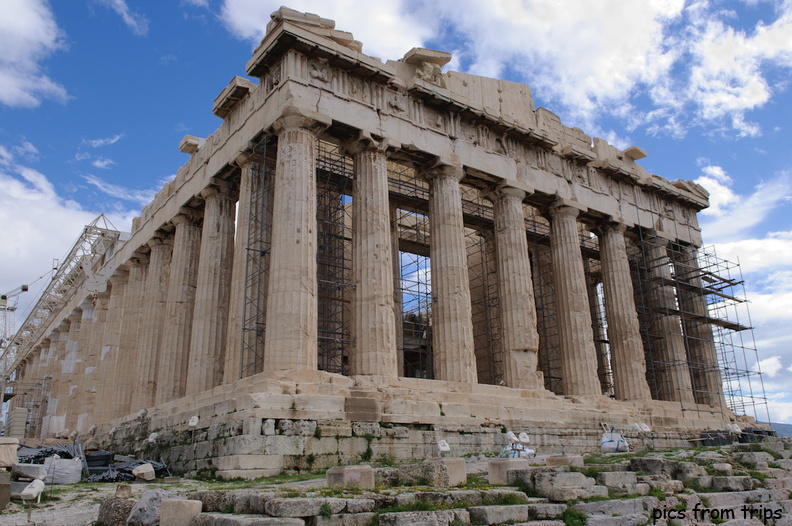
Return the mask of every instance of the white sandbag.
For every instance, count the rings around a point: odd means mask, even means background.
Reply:
[[[629,446],[625,437],[621,434],[614,431],[614,427],[610,429],[612,431],[603,433],[600,445],[600,451],[604,453],[629,452]]]
[[[71,484],[80,482],[82,473],[82,462],[80,458],[70,459],[61,459],[59,456],[55,455],[45,459],[44,465],[47,474],[44,480],[45,484]]]

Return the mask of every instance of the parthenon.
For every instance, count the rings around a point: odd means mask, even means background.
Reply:
[[[73,433],[118,446],[158,448],[163,457],[186,470],[215,469],[220,476],[258,476],[297,466],[310,454],[318,465],[331,465],[365,452],[364,434],[377,436],[376,453],[404,459],[428,455],[438,437],[464,452],[496,441],[502,428],[529,430],[543,448],[591,448],[603,422],[623,429],[646,423],[661,446],[738,420],[725,396],[713,330],[745,330],[739,323],[711,315],[707,297],[728,298],[729,281],[702,265],[697,213],[708,206],[708,192],[692,181],[668,180],[646,172],[637,162],[648,154],[637,145],[623,150],[565,125],[551,111],[535,107],[529,86],[442,69],[453,57],[445,52],[414,47],[396,62],[364,55],[363,45],[326,18],[282,8],[273,14],[265,36],[246,65],[246,77],[234,77],[214,101],[213,111],[223,122],[209,138],[185,137],[178,148],[190,158],[134,221],[129,234],[91,224],[44,306],[29,319],[5,354],[5,382],[19,391],[10,400],[9,433],[43,437]],[[193,445],[184,446],[184,433],[195,433]]]

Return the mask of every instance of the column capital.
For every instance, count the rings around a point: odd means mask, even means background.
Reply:
[[[215,178],[211,178],[208,186],[199,192],[199,195],[205,200],[218,195],[227,195],[231,193],[235,186],[234,184],[228,181]]]
[[[448,164],[439,158],[438,158],[433,161],[421,167],[419,167],[417,171],[420,176],[430,181],[434,179],[443,179],[448,178],[453,179],[459,182],[465,177],[464,167],[460,164]]]
[[[194,224],[200,219],[201,215],[199,211],[186,207],[182,207],[177,215],[176,215],[170,220],[173,225],[178,227],[179,225],[186,224]]]
[[[599,236],[610,232],[614,232],[618,234],[624,235],[626,233],[628,226],[624,223],[619,222],[617,221],[608,220],[599,222],[590,230],[594,233]]]
[[[342,150],[349,155],[354,155],[363,151],[374,151],[386,154],[390,151],[401,149],[401,144],[391,140],[386,137],[373,136],[368,131],[360,131],[358,135],[342,144]]]
[[[234,160],[234,163],[238,165],[240,168],[244,168],[253,163],[258,162],[263,162],[265,158],[263,154],[259,152],[255,152],[252,148],[253,147],[240,151]]]
[[[574,217],[578,217],[582,212],[586,212],[588,208],[574,200],[559,198],[550,205],[549,209],[549,213],[551,217],[562,215]]]
[[[486,195],[491,199],[517,199],[521,202],[528,194],[528,192],[522,189],[506,185],[501,185],[488,194]]]
[[[289,129],[303,129],[312,133],[317,134],[324,130],[332,124],[332,120],[327,116],[317,112],[293,106],[288,106],[283,112],[280,117],[273,122],[273,127],[277,135]]]
[[[169,236],[163,232],[157,232],[146,244],[151,250],[155,247],[164,245],[171,246],[173,245],[173,238]]]
[[[82,318],[82,311],[81,309],[74,309],[67,318],[70,324],[81,320]],[[80,311],[79,313],[76,311]]]

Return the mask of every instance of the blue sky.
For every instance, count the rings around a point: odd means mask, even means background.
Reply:
[[[352,32],[369,55],[395,60],[416,45],[454,53],[451,69],[527,83],[533,88],[536,106],[544,106],[560,116],[562,121],[623,148],[636,143],[649,153],[640,163],[650,172],[672,179],[696,180],[711,191],[712,207],[700,216],[706,245],[715,245],[719,256],[741,262],[748,289],[752,319],[773,420],[792,423],[792,340],[787,329],[792,322],[792,162],[790,158],[792,110],[792,2],[777,0],[725,0],[721,1],[547,0],[343,0],[339,1],[295,0],[289,6],[336,20],[337,28]],[[187,158],[176,147],[185,134],[207,137],[222,122],[211,113],[213,99],[234,75],[244,75],[245,64],[279,2],[256,0],[177,0],[166,2],[128,2],[124,0],[75,0],[49,3],[43,0],[0,0],[0,292],[4,293],[47,273],[53,259],[64,256],[85,225],[103,211],[119,229],[128,230],[132,219]],[[45,280],[38,280],[20,300],[20,311],[32,303]]]

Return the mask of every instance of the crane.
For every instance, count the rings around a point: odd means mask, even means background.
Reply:
[[[15,327],[15,321],[14,316],[18,306],[18,296],[29,290],[29,285],[22,285],[0,296],[0,319],[3,325],[0,334],[0,349],[4,348],[3,347],[13,334]]]

